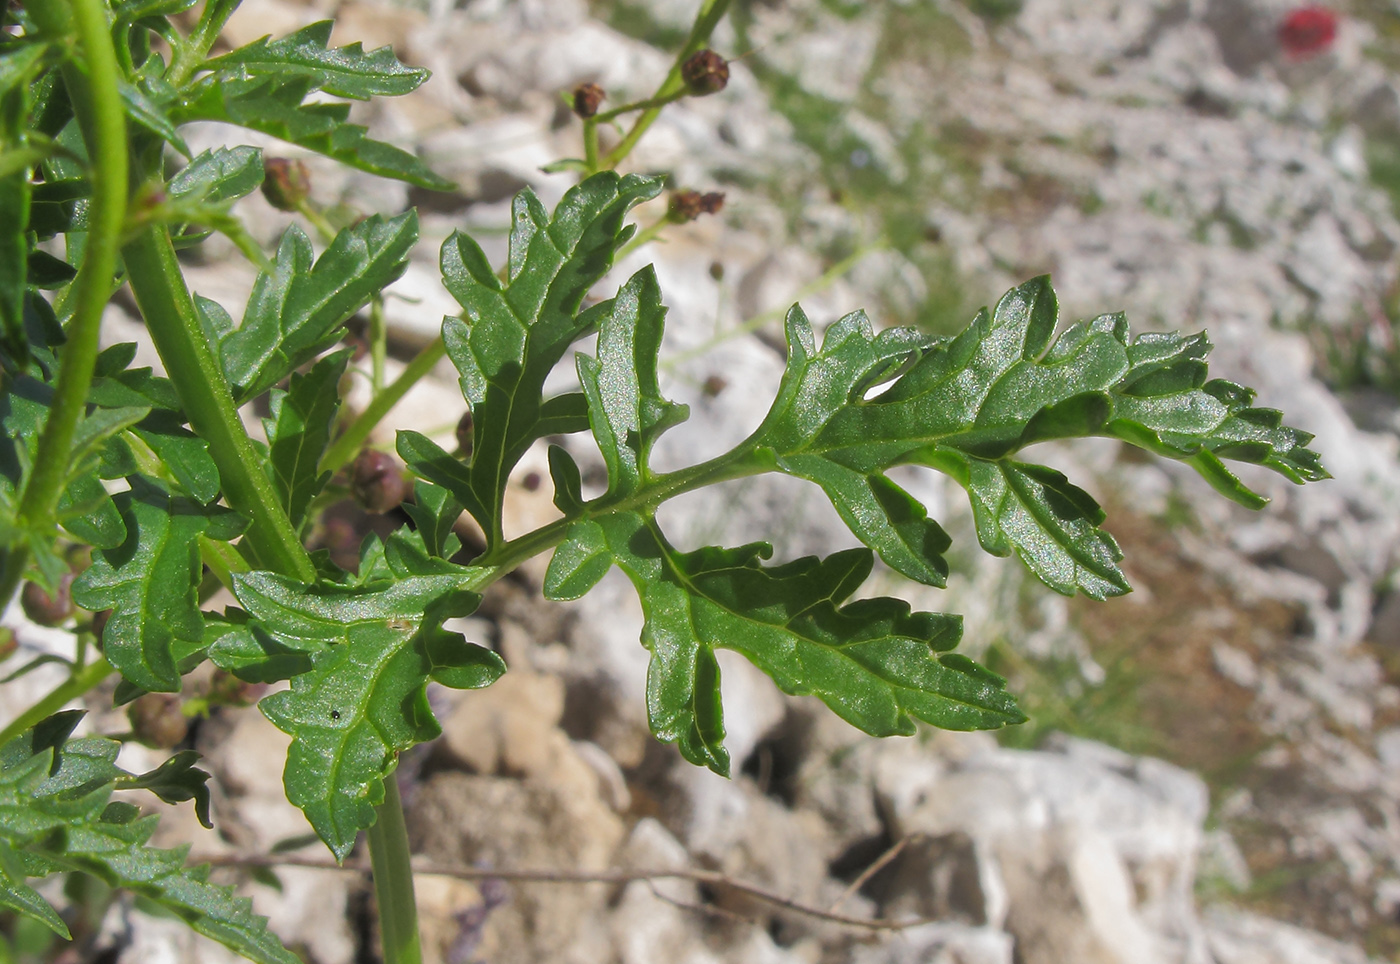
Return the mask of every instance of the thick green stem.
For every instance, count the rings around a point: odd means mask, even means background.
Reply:
[[[421,964],[422,956],[418,930],[413,878],[406,827],[396,776],[390,773],[384,780],[385,800],[376,810],[376,822],[367,832],[380,926],[383,964]]]
[[[125,246],[123,252],[131,287],[153,341],[195,432],[206,442],[220,474],[222,490],[229,505],[252,521],[245,538],[261,566],[308,583],[316,581],[316,571],[285,512],[241,421],[222,367],[208,344],[165,227],[151,225]]]
[[[366,408],[325,452],[319,465],[320,471],[336,472],[354,458],[363,446],[374,428],[417,382],[427,375],[446,354],[445,344],[440,336],[421,351],[407,366],[397,379],[374,396]]]
[[[681,72],[682,65],[694,54],[707,46],[710,37],[729,7],[731,0],[704,0],[697,14],[689,37],[667,76],[651,99],[653,106],[648,107],[634,123],[620,143],[602,159],[604,169],[613,169],[626,158],[659,115],[665,104],[682,96],[685,87]]]
[[[61,709],[71,701],[84,695],[102,682],[113,672],[113,668],[102,656],[79,670],[0,731],[0,747]]]
[[[77,35],[84,63],[67,62],[62,71],[91,157],[93,190],[88,209],[88,231],[82,264],[72,286],[74,311],[68,324],[51,408],[37,447],[33,469],[26,482],[16,514],[20,531],[46,532],[53,527],[55,506],[66,486],[73,440],[91,385],[103,311],[109,298],[127,202],[128,178],[128,152],[125,116],[116,79],[121,76],[109,33],[104,4],[99,0],[70,0],[66,5],[50,1],[29,5],[31,15],[46,33],[63,34],[71,30]],[[6,553],[0,579],[0,612],[8,606],[28,561],[28,550],[20,541]]]

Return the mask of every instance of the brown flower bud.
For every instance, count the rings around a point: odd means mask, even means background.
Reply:
[[[581,118],[588,119],[595,116],[601,103],[606,97],[605,90],[595,83],[589,82],[578,85],[573,92],[572,104],[574,113]]]
[[[726,59],[711,49],[699,50],[682,64],[681,73],[691,96],[703,96],[721,91],[726,87],[729,79],[729,65]]]
[[[468,458],[473,450],[473,444],[474,426],[472,413],[469,409],[461,418],[456,428],[456,437],[461,455]]]
[[[399,506],[408,494],[409,488],[401,466],[395,458],[386,453],[370,449],[361,450],[351,468],[351,489],[356,502],[368,512],[382,514]]]
[[[182,700],[178,693],[147,693],[131,703],[126,712],[134,735],[138,741],[150,746],[169,749],[178,745],[184,740],[188,730],[188,720],[181,710]]]
[[[33,582],[27,582],[24,586],[21,595],[21,604],[26,616],[34,622],[46,626],[59,626],[69,618],[74,612],[70,589],[74,576],[72,572],[67,572],[61,578],[55,594],[51,595],[38,584]]]
[[[672,193],[669,204],[668,219],[674,223],[684,223],[695,220],[703,214],[715,214],[722,210],[725,194],[717,192],[702,193],[692,190],[680,190]]]
[[[274,157],[264,159],[265,176],[261,191],[271,205],[280,210],[289,212],[298,210],[308,197],[310,190],[310,176],[306,165],[300,160]]]

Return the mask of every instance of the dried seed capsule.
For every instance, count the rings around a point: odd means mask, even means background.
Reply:
[[[166,693],[147,693],[131,703],[126,711],[135,739],[150,746],[169,749],[179,745],[187,735],[189,722],[182,712],[182,700],[178,694]]]
[[[396,459],[386,453],[365,448],[356,459],[351,468],[351,489],[356,502],[368,512],[380,514],[397,508],[407,496],[409,490],[402,468]]]
[[[693,190],[681,190],[672,193],[669,204],[668,219],[674,223],[684,223],[695,220],[703,214],[716,214],[722,209],[725,195],[719,192],[710,192],[703,194]]]
[[[62,576],[55,594],[51,595],[38,584],[33,582],[27,582],[22,590],[21,603],[24,612],[33,622],[46,626],[59,626],[69,618],[74,612],[70,589],[74,576],[70,571]]]
[[[682,65],[681,72],[689,93],[693,96],[703,96],[721,91],[726,87],[729,79],[729,65],[726,59],[713,50],[705,49],[699,51],[686,60]]]
[[[299,209],[310,194],[310,176],[306,166],[300,159],[274,158],[265,158],[264,165],[265,176],[261,191],[271,205],[280,210],[291,212]]]
[[[592,118],[597,114],[599,106],[606,96],[605,90],[595,83],[590,82],[579,85],[574,89],[572,103],[574,113],[581,118],[586,119]]]

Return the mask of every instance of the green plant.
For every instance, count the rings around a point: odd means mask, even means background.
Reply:
[[[153,823],[112,793],[143,788],[170,802],[192,800],[207,825],[209,796],[190,752],[145,775],[120,771],[113,739],[70,737],[78,716],[54,711],[118,671],[117,702],[181,690],[184,675],[205,660],[244,683],[291,682],[258,704],[291,737],[285,790],[339,860],[367,833],[387,962],[420,959],[403,814],[393,773],[400,753],[439,734],[424,687],[482,688],[506,670],[501,658],[442,625],[475,609],[483,589],[533,556],[552,551],[544,589],[550,599],[578,598],[617,565],[641,596],[651,660],[646,699],[653,731],[693,762],[728,773],[715,648],[738,649],[790,693],[814,694],[854,725],[875,735],[914,733],[916,719],[951,729],[995,728],[1025,719],[1000,678],[957,653],[959,616],[914,611],[896,598],[851,599],[880,559],[923,584],[944,585],[948,536],[884,471],[905,463],[946,471],[969,491],[983,548],[1020,557],[1052,589],[1100,598],[1128,591],[1098,505],[1055,470],[1016,460],[1022,447],[1048,439],[1104,434],[1193,465],[1223,494],[1253,508],[1264,504],[1220,460],[1260,463],[1299,483],[1327,475],[1301,434],[1238,385],[1206,378],[1206,336],[1130,335],[1121,314],[1080,322],[1056,336],[1057,300],[1044,277],[1016,287],[954,339],[873,327],[859,311],[828,327],[820,345],[800,307],[787,314],[788,366],[762,426],[728,454],[665,474],[648,463],[655,438],[687,417],[660,389],[657,368],[665,310],[653,271],[642,269],[605,302],[581,306],[635,232],[628,211],[661,191],[659,179],[613,172],[668,102],[713,91],[728,68],[704,47],[727,2],[705,0],[675,66],[651,99],[602,111],[592,91],[572,99],[584,118],[582,179],[551,214],[528,190],[514,200],[508,265],[500,274],[470,237],[457,232],[441,247],[442,282],[462,306],[436,341],[354,419],[339,418],[345,320],[400,275],[418,235],[414,214],[368,218],[333,234],[321,253],[293,226],[270,258],[249,241],[229,206],[264,183],[261,152],[242,146],[190,156],[178,129],[192,120],[221,120],[267,133],[364,170],[434,189],[448,186],[414,158],[347,123],[344,104],[307,101],[316,92],[357,99],[407,93],[428,77],[382,50],[328,49],[329,22],[211,57],[214,42],[238,0],[206,0],[188,34],[172,20],[197,0],[48,0],[6,7],[0,46],[0,425],[0,601],[7,605],[26,578],[54,598],[77,567],[69,546],[92,546],[91,562],[71,583],[76,647],[69,680],[0,732],[0,904],[67,935],[65,923],[26,880],[74,870],[135,890],[256,961],[295,960],[240,902],[174,853],[146,847]],[[444,354],[456,365],[470,415],[456,456],[415,431],[400,431],[396,448],[417,481],[403,507],[414,523],[363,544],[353,573],[305,547],[332,477],[356,459],[372,426]],[[654,517],[665,500],[700,487],[766,472],[786,473],[819,485],[864,545],[829,556],[767,566],[768,545],[677,550]],[[579,467],[560,445],[548,450],[559,520],[511,540],[502,531],[506,476],[537,440],[591,430],[607,468],[607,491],[585,499]],[[175,251],[225,232],[261,267],[241,321],[187,289]],[[132,368],[134,345],[96,350],[102,309],[120,283],[128,283],[169,375]],[[356,494],[379,509],[404,496],[395,474],[373,458],[355,466]],[[580,338],[597,333],[597,354],[575,356],[581,391],[545,397],[544,381]],[[270,392],[265,446],[247,436],[238,409]],[[485,549],[465,562],[454,526],[465,511],[482,529]],[[221,613],[201,609],[207,591],[222,583],[238,602]],[[637,119],[605,153],[599,127],[630,114]],[[305,208],[285,181],[274,194],[288,207]],[[167,177],[167,147],[188,161]]]

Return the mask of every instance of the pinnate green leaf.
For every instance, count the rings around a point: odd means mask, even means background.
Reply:
[[[1109,315],[1078,323],[1054,339],[1059,307],[1047,279],[1037,278],[1013,290],[955,339],[931,340],[898,328],[875,334],[862,314],[849,316],[829,327],[819,352],[807,318],[796,307],[787,318],[789,360],[778,398],[760,429],[746,443],[780,470],[821,484],[854,532],[900,572],[936,586],[943,582],[945,537],[882,473],[896,464],[925,464],[951,473],[970,490],[983,547],[996,554],[1016,552],[1035,574],[1063,593],[1081,592],[1099,598],[1128,591],[1116,544],[1099,526],[1103,516],[1094,500],[1053,471],[1012,460],[1021,447],[1048,439],[1104,434],[1192,463],[1227,494],[1250,506],[1262,503],[1219,464],[1222,457],[1257,462],[1299,482],[1327,477],[1315,453],[1305,449],[1311,435],[1283,426],[1278,412],[1251,407],[1252,392],[1221,381],[1206,382],[1206,337],[1150,334],[1131,339],[1123,316]],[[884,381],[889,387],[867,398]]]
[[[656,373],[665,315],[654,271],[650,266],[634,275],[599,313],[597,358],[581,354],[577,358],[578,371],[592,418],[592,427],[608,470],[610,496],[632,495],[651,479],[648,463],[651,446],[662,431],[688,418],[688,407],[662,398]]]
[[[146,789],[165,802],[174,805],[187,801],[194,801],[197,818],[206,829],[213,829],[210,817],[210,795],[207,785],[210,775],[194,765],[201,757],[194,750],[181,750],[152,771],[124,779],[120,783],[120,789]]]
[[[943,655],[961,639],[961,617],[911,611],[906,602],[885,597],[846,602],[870,573],[874,557],[868,549],[853,549],[822,559],[810,557],[772,568],[759,564],[772,551],[761,543],[734,549],[707,548],[683,554],[669,545],[651,517],[619,511],[590,522],[576,523],[560,550],[595,553],[599,528],[612,559],[634,582],[646,614],[642,640],[652,654],[646,699],[653,732],[663,740],[677,742],[684,757],[721,773],[728,773],[714,649],[727,647],[743,654],[791,695],[816,695],[847,721],[873,735],[911,734],[916,718],[947,729],[985,729],[1025,720],[1000,678],[962,657]]]
[[[418,576],[392,555],[385,558],[395,581],[363,586],[328,584],[307,587],[271,573],[257,572],[235,576],[235,595],[251,617],[249,622],[279,649],[267,656],[289,666],[288,650],[309,658],[310,669],[293,677],[290,690],[273,694],[258,704],[269,720],[293,737],[284,778],[288,799],[303,810],[315,830],[339,860],[347,857],[359,831],[374,823],[374,807],[383,800],[383,780],[392,774],[398,753],[441,733],[427,702],[425,687],[429,679],[456,689],[489,686],[506,668],[496,654],[442,628],[443,620],[473,612],[481,597],[460,587],[466,570]],[[246,641],[238,646],[241,675],[257,670]]]
[[[349,361],[350,350],[341,350],[318,360],[307,374],[292,374],[288,392],[273,390],[271,402],[272,417],[264,420],[269,449],[269,471],[289,518],[294,526],[301,526],[311,500],[329,480],[331,473],[318,471],[318,463],[328,444],[340,402],[338,385]]]
[[[231,65],[196,82],[170,114],[175,125],[196,121],[218,121],[238,125],[300,146],[372,174],[399,179],[432,190],[451,190],[454,185],[430,171],[416,156],[394,146],[369,138],[365,126],[348,123],[349,105],[338,103],[304,103],[307,96],[318,88],[315,77],[304,75],[260,74],[243,65]]]
[[[500,282],[477,243],[461,233],[453,234],[443,245],[440,262],[445,285],[464,309],[464,317],[445,320],[442,333],[474,418],[473,450],[464,485],[451,486],[442,477],[449,469],[438,463],[436,475],[425,474],[430,469],[409,458],[409,467],[431,481],[447,486],[481,525],[492,545],[502,540],[501,511],[505,480],[522,455],[537,438],[559,431],[585,427],[580,399],[542,400],[544,380],[573,342],[592,331],[602,313],[598,307],[579,312],[585,294],[610,268],[616,251],[634,231],[624,223],[627,212],[636,204],[658,194],[659,180],[604,171],[587,179],[567,193],[551,217],[531,191],[524,191],[513,203],[507,282]],[[437,461],[436,454],[428,451],[428,461]]]
[[[197,590],[202,575],[197,534],[225,541],[238,535],[247,524],[236,512],[216,505],[205,505],[176,495],[156,480],[134,475],[130,490],[114,497],[128,536],[119,546],[95,553],[92,565],[72,584],[73,600],[91,611],[114,610],[104,631],[104,654],[126,679],[145,690],[174,692],[180,689],[180,673],[172,647],[177,639],[195,643],[204,640],[204,624],[197,603]]]
[[[142,817],[137,806],[110,799],[119,784],[131,786],[154,776],[133,777],[114,765],[121,744],[102,738],[69,738],[82,713],[69,712],[50,717],[0,749],[0,903],[41,922],[66,939],[69,935],[62,920],[25,880],[73,870],[97,877],[111,886],[129,888],[173,913],[196,930],[259,964],[297,964],[297,960],[266,927],[266,920],[252,913],[249,900],[233,896],[232,889],[208,884],[208,866],[186,867],[186,848],[163,850],[146,846],[157,825],[156,816]]]
[[[365,54],[359,42],[333,49],[328,47],[334,23],[327,20],[313,23],[286,37],[274,41],[267,36],[207,62],[205,66],[216,71],[238,66],[252,75],[303,76],[316,88],[337,96],[366,100],[375,95],[395,96],[409,93],[421,86],[431,74],[426,69],[409,67],[399,62],[387,45]]]
[[[267,390],[336,340],[342,323],[377,293],[401,275],[418,236],[417,216],[411,211],[388,220],[376,215],[341,231],[320,258],[315,259],[309,238],[295,225],[284,234],[271,270],[258,274],[241,325],[223,337],[219,347],[224,368],[240,403]]]
[[[220,148],[204,151],[167,182],[167,193],[170,198],[212,204],[227,203],[250,194],[261,186],[264,176],[261,150],[247,145],[231,148]]]

